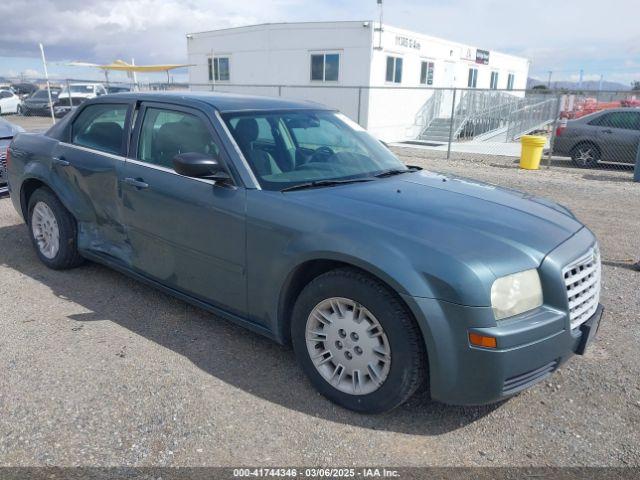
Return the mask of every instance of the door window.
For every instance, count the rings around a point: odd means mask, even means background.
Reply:
[[[640,130],[640,114],[636,112],[611,112],[600,117],[592,121],[590,124],[602,127],[615,128],[634,130]]]
[[[124,128],[126,119],[126,115],[128,108],[128,104],[96,104],[84,108],[74,122],[72,129],[72,143],[78,145],[113,154],[122,154]]]
[[[138,159],[145,162],[167,168],[173,169],[173,159],[176,155],[184,153],[200,153],[214,158],[218,158],[220,150],[203,121],[195,115],[183,112],[156,108],[146,108],[144,116],[138,146]]]

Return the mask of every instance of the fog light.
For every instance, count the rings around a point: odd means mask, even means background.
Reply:
[[[484,336],[476,333],[470,332],[469,335],[469,340],[472,345],[487,348],[497,348],[497,343],[496,338],[492,337]]]

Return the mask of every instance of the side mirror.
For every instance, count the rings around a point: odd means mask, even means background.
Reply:
[[[179,174],[190,177],[201,178],[208,178],[220,180],[229,178],[227,174],[218,160],[205,154],[190,152],[177,155],[172,159],[175,171]]]

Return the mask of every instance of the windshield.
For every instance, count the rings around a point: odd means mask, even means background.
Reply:
[[[394,156],[391,152],[356,123],[339,113],[322,111],[297,111],[293,112],[255,112],[225,114],[224,118],[231,132],[257,178],[262,188],[269,190],[281,190],[305,183],[333,180],[356,180],[370,177],[391,170],[407,170],[404,164]]]
[[[31,98],[39,100],[48,100],[48,94],[47,90],[39,90],[33,94]],[[60,91],[56,90],[51,90],[51,94],[52,98],[57,97]]]

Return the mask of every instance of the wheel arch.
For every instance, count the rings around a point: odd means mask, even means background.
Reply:
[[[49,189],[55,194],[55,192],[46,182],[41,179],[32,177],[24,180],[21,185],[20,194],[20,204],[21,212],[26,223],[29,224],[28,211],[28,207],[30,198],[36,190],[40,188],[45,187]]]
[[[401,284],[390,276],[373,266],[354,259],[342,258],[326,257],[308,259],[295,266],[288,274],[281,288],[278,305],[277,320],[277,336],[283,344],[291,344],[291,315],[296,301],[300,293],[312,280],[329,271],[341,268],[352,268],[372,277],[393,292],[418,324],[418,320],[411,306],[407,303],[402,295],[407,293]]]

